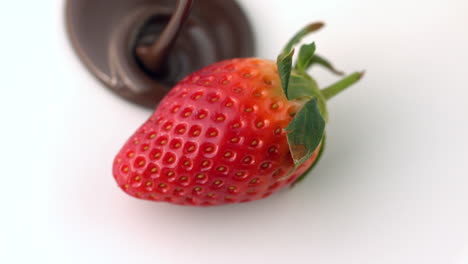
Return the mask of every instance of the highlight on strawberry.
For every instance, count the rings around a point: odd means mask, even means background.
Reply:
[[[189,75],[177,84],[165,97],[152,115],[124,145],[113,162],[113,174],[117,183],[123,191],[134,197],[147,200],[194,206],[209,206],[252,201],[264,198],[286,187],[303,180],[317,163],[325,148],[325,126],[328,120],[327,101],[361,79],[363,72],[356,72],[323,89],[319,88],[316,82],[306,71],[312,67],[321,66],[340,76],[344,74],[335,69],[330,62],[316,52],[316,43],[305,44],[295,49],[305,36],[322,28],[324,23],[313,23],[300,30],[287,44],[278,57],[276,62],[257,58],[242,58],[218,62]]]

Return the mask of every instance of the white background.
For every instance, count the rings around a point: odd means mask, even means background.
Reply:
[[[147,263],[170,264],[195,263],[224,263],[415,264],[468,264],[468,2],[464,0],[342,0],[313,1],[305,0],[241,0],[257,31],[259,56],[273,59],[288,37],[306,23],[317,20],[327,21],[327,27],[311,39],[316,40],[318,50],[345,71],[366,70],[368,75],[359,84],[330,102],[329,145],[323,160],[308,179],[296,188],[254,203],[213,208],[191,208],[139,201],[126,196],[117,188],[111,175],[112,159],[124,141],[151,113],[117,98],[101,86],[80,64],[71,49],[64,33],[62,1],[2,1],[0,13],[0,70],[1,76],[0,115],[1,121],[0,182],[0,263]],[[336,78],[322,70],[311,71],[323,86]]]

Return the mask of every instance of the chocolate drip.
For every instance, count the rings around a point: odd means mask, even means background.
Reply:
[[[138,45],[135,50],[137,58],[143,65],[147,71],[148,71],[159,76],[164,76],[167,72],[167,67],[170,49],[172,49],[181,31],[182,27],[188,18],[193,1],[191,0],[178,0],[175,11],[166,27],[157,40],[150,45]]]

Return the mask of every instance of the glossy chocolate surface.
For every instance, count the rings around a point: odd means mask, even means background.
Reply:
[[[235,57],[248,57],[254,55],[254,38],[249,22],[235,0],[194,0],[188,17],[178,33],[177,38],[164,55],[164,65],[157,67],[157,73],[150,69],[144,61],[145,52],[141,47],[154,45],[161,36],[175,12],[177,0],[68,0],[66,8],[66,20],[69,36],[76,52],[89,70],[112,91],[126,99],[143,106],[154,108],[171,87],[188,74],[204,67],[214,62]]]

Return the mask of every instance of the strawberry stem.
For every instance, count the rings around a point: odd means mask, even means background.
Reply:
[[[359,81],[363,76],[365,72],[356,72],[352,74],[351,74],[337,82],[321,90],[322,94],[326,100],[329,100],[355,83]]]

